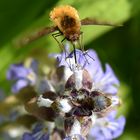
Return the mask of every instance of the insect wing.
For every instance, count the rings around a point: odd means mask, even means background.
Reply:
[[[97,25],[110,26],[121,26],[123,25],[115,24],[114,24],[110,22],[100,21],[95,19],[89,18],[85,18],[81,20],[81,25]]]
[[[50,27],[46,27],[39,30],[41,31],[38,31],[31,35],[22,39],[20,42],[21,45],[26,45],[39,38],[43,36],[54,32],[58,30],[57,26],[52,26]]]

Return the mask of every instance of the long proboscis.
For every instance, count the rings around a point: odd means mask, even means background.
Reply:
[[[117,24],[105,21],[100,21],[96,19],[90,18],[85,18],[81,20],[81,25],[96,25],[109,26],[117,26],[115,27],[120,26],[124,26],[121,24]]]

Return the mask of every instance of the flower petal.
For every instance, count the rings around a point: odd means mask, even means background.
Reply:
[[[26,68],[22,65],[24,64],[15,64],[11,65],[7,73],[7,79],[10,80],[15,80],[19,78],[23,78],[27,76],[29,72],[29,69]]]
[[[22,139],[23,140],[34,140],[34,139],[30,133],[24,133]]]
[[[20,90],[28,85],[28,81],[24,79],[22,79],[18,80],[15,84],[14,86],[13,84],[12,91],[14,93],[18,93]]]

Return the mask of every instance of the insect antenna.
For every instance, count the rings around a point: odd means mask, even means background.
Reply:
[[[80,35],[80,39],[78,41],[79,46],[82,51],[84,52],[84,48],[83,39],[83,32],[81,30]]]

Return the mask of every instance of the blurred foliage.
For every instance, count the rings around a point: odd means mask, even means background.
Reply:
[[[122,27],[117,27],[117,28],[98,26],[82,27],[82,31],[84,32],[84,43],[86,48],[94,48],[98,53],[103,63],[107,62],[110,63],[120,80],[123,84],[120,90],[120,93],[124,101],[124,108],[123,112],[127,115],[127,123],[124,135],[119,139],[124,140],[133,140],[139,139],[140,135],[139,133],[140,129],[140,109],[139,111],[140,101],[139,103],[140,96],[139,92],[140,90],[139,86],[140,74],[140,43],[139,39],[140,33],[140,1],[138,0],[75,0],[68,1],[64,0],[59,1],[55,0],[52,1],[42,0],[39,1],[35,0],[26,1],[28,0],[0,0],[0,59],[0,71],[1,75],[0,82],[0,86],[4,89],[7,94],[10,90],[10,84],[6,80],[6,71],[10,64],[17,62],[24,59],[29,56],[32,56],[41,60],[42,63],[49,63],[47,60],[47,54],[50,52],[58,52],[59,48],[56,43],[50,35],[41,38],[25,46],[18,45],[18,43],[22,38],[31,34],[36,31],[41,27],[52,25],[48,16],[51,9],[57,5],[69,4],[75,7],[79,12],[81,19],[85,17],[92,17],[101,20],[110,21],[114,23],[122,23],[125,25]]]
[[[139,140],[140,134],[139,135],[140,127],[140,116],[139,118],[140,112],[139,108],[140,104],[139,100],[140,98],[140,93],[139,95],[140,88],[139,84],[140,74],[140,44],[139,40],[140,32],[140,14],[138,13],[133,17],[129,20],[129,21],[125,23],[123,28],[117,28],[99,38],[94,41],[93,41],[87,46],[89,47],[92,45],[98,53],[103,63],[108,62],[109,62],[119,77],[120,81],[124,83],[120,93],[123,94],[123,105],[124,107],[127,103],[127,108],[123,107],[125,108],[125,113],[127,110],[127,122],[125,132],[123,136],[120,139],[126,140],[129,139]],[[128,111],[128,107],[129,105],[129,109]]]

